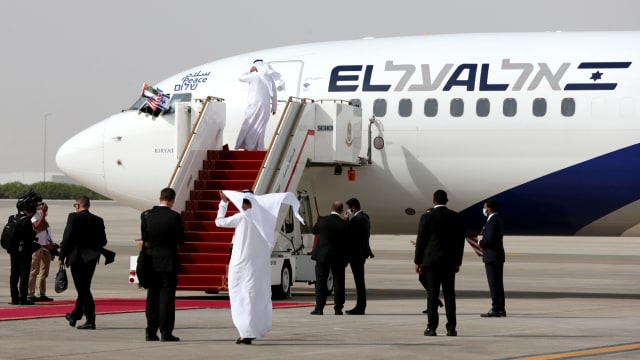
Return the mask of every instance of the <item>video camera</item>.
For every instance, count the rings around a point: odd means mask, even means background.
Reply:
[[[32,189],[31,189],[24,194],[24,195],[19,198],[16,204],[16,207],[19,212],[24,211],[35,212],[38,205],[43,200],[41,195]]]
[[[51,250],[49,250],[52,260],[52,262],[55,257],[60,255],[59,248],[60,250],[60,245],[56,243],[53,243],[52,246],[53,246]]]

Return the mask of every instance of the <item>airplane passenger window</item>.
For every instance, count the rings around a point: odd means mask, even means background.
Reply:
[[[459,98],[456,98],[451,100],[450,107],[450,114],[454,117],[459,117],[463,115],[464,111],[464,104],[463,100]]]
[[[398,111],[400,116],[403,117],[409,117],[412,113],[412,103],[410,99],[401,99],[399,103],[399,107]]]
[[[517,111],[517,103],[515,99],[511,98],[508,98],[503,101],[503,114],[508,117],[514,117]]]
[[[437,100],[433,98],[428,98],[430,99],[425,100],[424,109],[424,114],[428,117],[434,117],[437,115],[438,111],[438,102]]]
[[[485,98],[481,98],[480,100],[479,98],[476,104],[476,114],[480,117],[485,117],[489,115],[490,109],[490,104],[489,100]]]
[[[562,100],[561,107],[561,112],[563,116],[568,117],[573,116],[575,112],[575,100],[572,98],[565,98]]]
[[[535,98],[533,102],[533,107],[532,111],[534,116],[539,117],[546,115],[547,108],[547,104],[545,99],[543,98]]]
[[[373,109],[374,115],[377,117],[383,117],[386,115],[387,109],[387,103],[385,99],[376,99],[374,102]]]

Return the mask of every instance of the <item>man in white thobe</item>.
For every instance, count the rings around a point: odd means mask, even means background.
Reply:
[[[236,144],[234,149],[257,150],[265,150],[264,139],[266,127],[270,114],[275,115],[277,108],[277,93],[275,84],[272,76],[268,74],[266,69],[261,60],[257,60],[248,72],[241,75],[238,81],[249,82],[248,97],[248,101],[244,116],[244,121],[240,130]]]
[[[252,339],[264,337],[272,326],[271,284],[270,255],[275,243],[275,236],[276,224],[281,205],[286,204],[291,205],[297,218],[302,222],[302,219],[298,213],[300,203],[292,193],[277,193],[262,195],[254,195],[250,193],[224,190],[220,194],[221,199],[215,223],[219,227],[235,228],[233,246],[229,266],[228,283],[232,320],[240,336],[236,341],[237,344],[251,344]],[[240,211],[229,217],[225,217],[229,201]]]

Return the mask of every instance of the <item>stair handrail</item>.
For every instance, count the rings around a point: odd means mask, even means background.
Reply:
[[[281,147],[281,151],[277,154],[272,154],[272,150],[276,142],[282,134],[281,133],[285,125],[287,125],[284,121],[289,110],[290,105],[295,100],[300,100],[300,105],[292,121],[291,127],[289,127],[289,131],[294,131],[296,130],[301,117],[302,112],[307,102],[313,103],[314,100],[306,98],[301,98],[290,96],[287,101],[275,131],[273,135],[269,146],[267,149],[267,156],[264,158],[252,190],[256,192],[256,188],[269,162],[272,161],[272,156],[278,156],[275,168],[279,169],[289,145],[292,140],[292,136],[287,136],[285,140],[286,141],[285,145]],[[268,182],[268,186],[265,188],[267,192],[273,187],[273,183],[276,177],[276,171],[273,172]]]
[[[200,129],[201,121],[208,107],[209,103],[213,101],[224,102],[223,98],[212,96],[207,96],[204,100],[203,105],[193,126],[186,143],[177,162],[169,182],[169,187],[173,188],[176,192],[176,200],[173,209],[180,212],[186,207],[186,201],[190,197],[184,193],[191,189],[189,188],[186,189],[182,188],[176,189],[175,186],[178,179],[182,176],[183,166],[190,156],[195,156],[191,150],[190,152],[195,137]],[[191,185],[194,181],[187,181],[187,185]],[[206,156],[206,150],[205,152],[205,158]]]

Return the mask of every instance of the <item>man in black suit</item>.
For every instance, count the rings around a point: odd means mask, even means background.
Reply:
[[[365,275],[364,266],[367,258],[373,258],[374,256],[370,247],[369,239],[370,237],[370,220],[368,215],[361,210],[359,200],[355,198],[350,198],[346,203],[351,217],[349,221],[349,235],[347,253],[347,261],[349,262],[353,275],[356,288],[357,298],[355,307],[345,312],[350,315],[364,315],[366,306],[366,296]]]
[[[145,336],[145,341],[155,341],[160,340],[157,334],[159,328],[161,335],[161,341],[179,341],[180,339],[173,335],[175,320],[175,298],[179,266],[178,244],[184,244],[185,238],[182,221],[180,214],[171,209],[175,201],[175,191],[170,188],[164,188],[160,194],[160,204],[141,214],[141,233],[145,255],[150,257],[153,265],[153,269],[147,289],[146,311],[147,325]]]
[[[62,241],[60,245],[59,265],[65,264],[70,267],[75,287],[78,294],[73,312],[65,314],[66,319],[72,327],[85,315],[86,323],[76,327],[80,329],[95,329],[95,303],[90,289],[92,280],[101,252],[107,241],[103,219],[89,212],[90,202],[88,196],[80,196],[74,204],[75,212],[69,214]]]
[[[497,201],[493,199],[489,199],[484,203],[483,210],[483,214],[488,217],[487,221],[482,231],[482,238],[479,242],[479,246],[483,249],[482,255],[492,300],[492,307],[489,312],[481,314],[482,317],[506,317],[504,288],[503,281],[503,273],[505,258],[505,252],[503,244],[503,240],[504,228],[502,218],[498,215],[499,205]]]
[[[322,315],[324,306],[325,306],[328,292],[327,285],[327,281],[330,270],[333,275],[334,295],[334,307],[335,315],[343,315],[342,311],[345,300],[345,268],[347,264],[346,255],[346,249],[349,226],[348,222],[343,216],[343,204],[339,201],[335,201],[330,208],[331,214],[320,218],[314,226],[312,230],[313,234],[319,235],[318,241],[312,253],[312,259],[316,261],[315,269],[316,277],[315,289],[316,295],[316,302],[315,309],[310,313],[313,315]]]
[[[465,232],[461,218],[458,213],[445,207],[448,201],[446,192],[438,189],[433,196],[434,207],[421,216],[416,243],[414,262],[416,273],[426,272],[426,280],[428,288],[428,323],[423,335],[428,336],[436,336],[436,330],[439,323],[438,306],[440,287],[442,285],[447,321],[446,327],[448,336],[457,336],[456,324],[455,275],[459,270],[462,262]]]
[[[36,238],[36,234],[32,226],[31,219],[36,211],[36,205],[32,203],[25,204],[19,200],[16,206],[18,210],[18,214],[14,215],[17,222],[13,239],[10,247],[7,251],[10,255],[10,282],[11,304],[16,305],[34,305],[35,303],[28,299],[28,289],[29,275],[33,251],[30,250],[29,244],[33,243]]]

